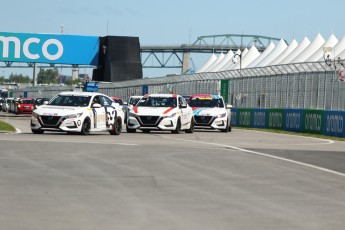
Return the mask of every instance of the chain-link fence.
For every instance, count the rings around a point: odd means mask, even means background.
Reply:
[[[251,68],[211,73],[198,73],[187,75],[180,75],[157,78],[150,78],[135,80],[109,83],[99,82],[98,87],[99,92],[112,96],[117,96],[121,97],[125,100],[132,95],[140,95],[148,93],[168,93],[172,92],[182,95],[189,95],[197,93],[204,93],[221,94],[221,80],[228,80],[228,95],[222,95],[229,99],[229,103],[238,108],[302,108],[336,110],[345,110],[345,83],[339,82],[336,63],[329,65],[324,62],[314,62],[312,63],[303,63],[271,66],[258,68]],[[18,97],[26,92],[26,95],[33,97],[51,97],[62,91],[77,91],[82,89],[80,87],[64,86],[37,86],[21,89],[13,90],[13,96]]]

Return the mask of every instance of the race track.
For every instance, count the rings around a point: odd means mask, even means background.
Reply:
[[[332,229],[336,230],[345,229],[345,142],[341,142],[289,135],[284,135],[236,129],[226,134],[216,131],[197,131],[193,134],[183,134],[178,135],[162,132],[153,132],[146,134],[139,132],[132,134],[124,132],[119,136],[112,136],[107,133],[93,133],[89,136],[71,135],[47,132],[41,135],[35,135],[30,132],[29,117],[0,117],[0,119],[9,122],[18,129],[18,133],[0,133],[0,229],[12,230],[65,229],[81,230],[102,229],[148,229],[152,230],[201,229],[242,229],[264,230],[309,229]]]

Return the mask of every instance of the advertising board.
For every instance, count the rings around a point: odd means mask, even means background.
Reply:
[[[20,33],[0,32],[0,61],[9,62],[43,63],[58,64],[89,65],[98,66],[99,37],[93,36],[60,35],[56,34],[44,34]]]

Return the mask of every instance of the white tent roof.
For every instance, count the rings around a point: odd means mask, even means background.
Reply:
[[[253,44],[248,51],[247,47],[241,52],[239,48],[234,55],[233,51],[229,50],[227,54],[222,53],[217,57],[214,53],[207,61],[196,73],[205,72],[215,72],[243,68],[263,67],[273,65],[281,65],[293,63],[310,62],[324,61],[324,56],[328,55],[331,60],[337,59],[339,58],[343,60],[345,59],[345,36],[339,41],[333,34],[325,41],[321,34],[317,34],[312,42],[305,36],[299,45],[294,38],[291,42],[288,47],[284,39],[282,39],[275,45],[272,41],[261,54]],[[333,51],[324,53],[324,47],[331,47]],[[240,61],[240,53],[241,55],[241,64]]]
[[[220,70],[221,70],[222,67],[233,58],[234,54],[234,52],[230,50],[228,52],[222,60],[215,66],[211,69],[208,71],[212,72],[216,72]]]
[[[325,42],[324,38],[319,34],[317,34],[317,35],[311,43],[296,57],[292,60],[291,59],[290,63],[296,63],[303,62],[306,60],[322,46]]]
[[[264,60],[266,56],[267,56],[272,52],[275,47],[274,43],[272,42],[270,42],[270,43],[267,47],[261,54],[261,55],[252,62],[247,66],[249,68],[254,67],[263,60]]]
[[[329,47],[333,48],[338,42],[338,39],[332,34],[324,44],[312,55],[306,60],[304,61],[309,62],[315,62],[319,60],[321,57],[322,59],[324,54],[323,47]]]
[[[267,64],[270,65],[275,65],[277,64],[287,57],[298,45],[297,41],[294,38],[289,45],[276,59],[269,63]]]
[[[334,57],[336,57],[345,50],[345,36],[332,48],[332,52],[327,53],[328,56],[329,54],[330,59],[334,59]],[[319,61],[323,61],[324,59],[323,55],[319,60]]]
[[[195,72],[198,73],[204,72],[204,70],[208,68],[217,58],[217,56],[213,53],[206,63],[197,71]]]
[[[271,52],[260,62],[255,66],[258,67],[267,66],[268,64],[274,60],[288,47],[286,43],[282,38],[279,42]]]
[[[245,57],[248,52],[248,50],[246,47],[242,52],[242,54],[240,50],[236,51],[236,52],[235,56],[238,52],[238,55],[234,58],[232,59],[230,63],[229,62],[227,66],[224,66],[228,68],[225,70],[228,70],[234,69],[234,66],[238,63],[240,62],[240,55],[239,57],[240,53],[242,58]]]
[[[252,62],[260,56],[260,53],[254,45],[252,45],[252,47],[248,50],[247,54],[243,57],[242,58],[241,63],[237,62],[233,67],[232,69],[239,69],[241,66],[241,68],[245,68]]]
[[[224,59],[225,56],[222,52],[215,61],[207,68],[202,72],[211,72],[212,69],[216,66]]]
[[[279,64],[287,64],[289,63],[295,58],[310,44],[310,41],[306,36],[302,41],[288,56],[278,63]]]
[[[239,56],[241,53],[240,49],[238,49],[235,53],[233,57],[226,63],[221,68],[219,71],[229,70],[230,67],[235,64],[233,62],[235,61],[236,62],[239,57]]]

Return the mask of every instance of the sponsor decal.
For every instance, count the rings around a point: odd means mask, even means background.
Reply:
[[[327,132],[338,133],[343,133],[344,129],[344,117],[341,115],[334,114],[330,114],[326,116],[326,130]]]

